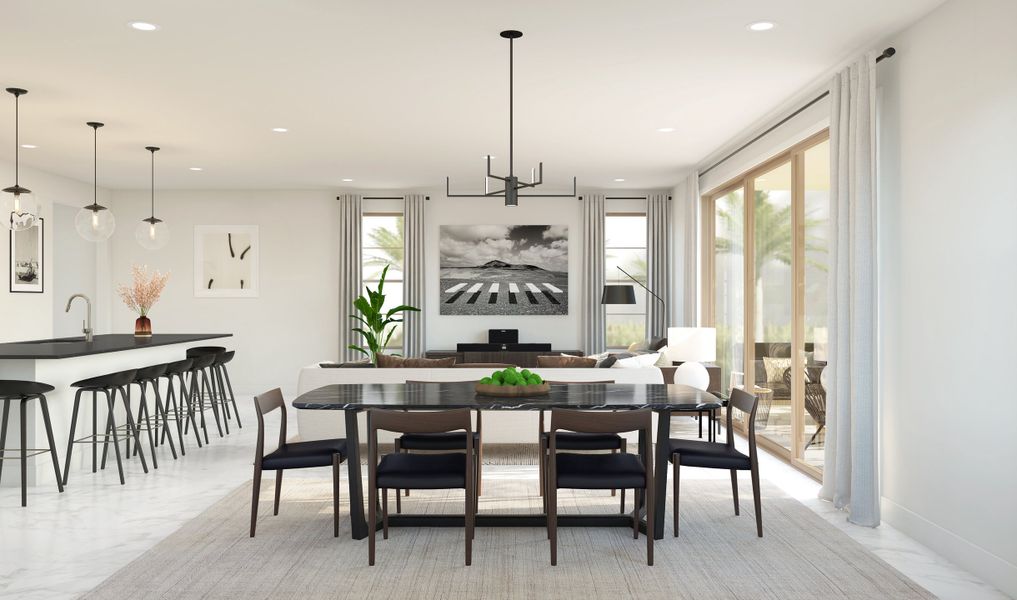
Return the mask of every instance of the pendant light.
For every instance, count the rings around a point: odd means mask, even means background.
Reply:
[[[85,124],[93,129],[93,178],[94,184],[93,203],[80,209],[75,218],[75,228],[79,235],[87,241],[95,242],[104,241],[110,238],[115,229],[115,219],[111,211],[98,203],[97,192],[97,130],[105,124],[98,122],[88,122]]]
[[[155,172],[154,163],[155,152],[161,148],[151,146],[145,147],[151,154],[151,212],[150,217],[143,219],[135,229],[135,238],[142,247],[151,250],[157,250],[166,246],[169,241],[169,231],[167,226],[162,220],[154,217]]]
[[[14,231],[21,231],[26,230],[34,226],[38,218],[38,202],[29,189],[20,186],[19,179],[19,96],[27,94],[27,90],[12,87],[5,90],[15,96],[15,185],[3,189],[2,206],[0,206],[4,226]]]

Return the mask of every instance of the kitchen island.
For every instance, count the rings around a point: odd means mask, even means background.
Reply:
[[[91,342],[82,337],[27,341],[0,344],[0,379],[37,381],[55,386],[55,390],[47,396],[58,454],[64,457],[73,406],[74,391],[69,385],[75,381],[108,373],[185,359],[187,348],[206,345],[225,345],[223,340],[232,334],[213,334],[156,334],[147,338],[138,338],[131,334],[96,335]],[[37,403],[29,403],[27,446],[33,448],[45,446],[46,437]],[[52,468],[47,461],[30,460],[28,468],[29,485],[53,485]],[[18,403],[12,403],[6,442],[7,448],[18,448],[20,443]],[[0,486],[18,487],[20,476],[18,461],[8,461]],[[91,402],[82,402],[79,413],[79,428],[92,421]],[[84,458],[87,453],[77,453],[70,470],[79,471],[85,467]],[[99,406],[98,422],[105,423],[105,406]],[[72,481],[83,473],[72,473]]]

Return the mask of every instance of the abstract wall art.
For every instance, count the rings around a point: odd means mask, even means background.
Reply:
[[[259,253],[258,226],[196,226],[194,234],[194,289],[196,297],[213,298],[252,298],[259,296]]]

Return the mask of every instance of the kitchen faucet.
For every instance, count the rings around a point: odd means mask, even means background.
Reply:
[[[90,299],[83,294],[78,293],[71,296],[68,301],[66,307],[65,312],[69,312],[74,299],[80,297],[86,302],[87,317],[87,321],[83,321],[83,332],[85,336],[85,342],[93,342],[93,334],[91,318],[92,318],[92,308]]]

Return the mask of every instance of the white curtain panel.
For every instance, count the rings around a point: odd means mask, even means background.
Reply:
[[[877,438],[876,325],[876,203],[875,54],[868,54],[836,75],[831,84],[831,115],[830,270],[828,295],[829,365],[826,370],[827,409],[824,475],[820,496],[849,511],[848,521],[873,528],[880,523]]]
[[[682,286],[683,310],[682,320],[685,327],[693,327],[698,326],[699,284],[700,204],[699,170],[694,170],[686,179],[685,195],[680,202],[684,226],[683,237],[683,259],[682,263],[683,281],[679,282]]]
[[[361,294],[362,264],[361,250],[362,210],[362,199],[360,195],[346,194],[337,197],[339,205],[339,308],[339,348],[338,357],[341,362],[364,359],[363,355],[348,349],[348,345],[353,344],[362,345],[361,337],[350,329],[355,325],[351,316],[356,312],[352,302]]]
[[[663,304],[651,296],[647,298],[646,330],[648,339],[666,336],[666,329],[671,323],[671,278],[673,245],[672,240],[671,197],[664,192],[647,196],[647,287],[663,300]]]
[[[600,303],[605,281],[605,195],[583,195],[583,245],[582,249],[583,265],[582,273],[584,280],[581,303],[582,309],[581,338],[584,353],[591,354],[603,352],[606,348],[605,307]]]
[[[417,194],[406,196],[404,202],[404,229],[405,233],[404,260],[404,303],[420,309],[420,312],[404,312],[404,356],[419,357],[424,355],[426,349],[424,340],[425,324],[425,275],[424,262],[425,256],[424,227],[426,196]]]

